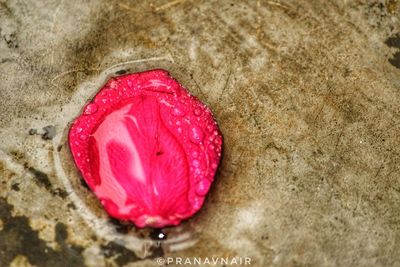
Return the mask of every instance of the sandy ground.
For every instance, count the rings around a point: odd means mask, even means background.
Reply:
[[[158,266],[157,257],[187,258],[200,257],[249,257],[253,266],[400,266],[400,3],[394,0],[382,1],[188,1],[181,0],[167,1],[32,1],[0,0],[0,266]],[[125,70],[132,72],[155,67],[165,67],[213,110],[224,136],[223,160],[214,185],[201,212],[177,228],[164,229],[166,239],[158,240],[159,232],[149,229],[140,230],[110,219],[81,180],[71,160],[65,136],[71,121],[104,81],[118,71]]]

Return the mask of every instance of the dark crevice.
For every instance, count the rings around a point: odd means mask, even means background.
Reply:
[[[398,33],[388,38],[385,42],[386,45],[393,48],[397,48],[400,49],[400,33]],[[395,67],[400,69],[400,51],[399,51],[395,53],[392,58],[389,58],[389,63]]]
[[[54,189],[47,174],[43,172],[32,167],[29,167],[28,170],[35,178],[38,185],[43,187],[53,195],[61,198],[64,199],[68,196],[68,192],[63,189],[59,188],[56,188]]]
[[[0,198],[0,218],[3,222],[3,229],[0,233],[0,266],[9,266],[10,264],[17,255],[25,256],[31,265],[46,267],[52,267],[57,266],[61,267],[80,266],[85,266],[82,254],[83,248],[78,246],[66,244],[66,240],[68,236],[67,233],[66,226],[60,222],[55,226],[56,240],[60,245],[60,250],[55,250],[48,246],[45,241],[39,238],[38,231],[34,230],[30,227],[28,218],[24,216],[12,216],[12,205],[8,204],[5,198]]]

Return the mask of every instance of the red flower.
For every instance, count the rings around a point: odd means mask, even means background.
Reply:
[[[84,179],[99,199],[106,210],[114,218],[133,221],[139,227],[160,227],[179,224],[182,219],[188,218],[200,209],[212,182],[221,156],[222,137],[210,110],[163,70],[153,70],[144,72],[126,75],[110,79],[89,104],[84,108],[82,113],[74,122],[69,133],[69,144],[74,160]]]

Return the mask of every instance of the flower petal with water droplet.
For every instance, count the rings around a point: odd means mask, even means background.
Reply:
[[[110,215],[118,219],[131,221],[139,227],[160,227],[179,224],[182,220],[190,217],[200,209],[213,180],[220,160],[222,141],[221,134],[211,112],[201,112],[209,109],[175,80],[165,70],[153,70],[145,72],[125,75],[114,78],[107,82],[90,103],[83,109],[82,114],[75,119],[69,131],[69,143],[73,158],[84,179]]]

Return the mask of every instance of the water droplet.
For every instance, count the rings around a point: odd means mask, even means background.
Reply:
[[[84,109],[84,114],[86,115],[90,115],[94,113],[98,110],[98,108],[97,104],[93,103],[91,103],[87,105]]]
[[[87,135],[83,134],[81,134],[80,137],[81,140],[83,141],[87,139]]]
[[[209,189],[211,184],[209,180],[205,179],[203,179],[199,181],[196,186],[196,193],[201,196],[202,196],[206,195]]]
[[[202,142],[204,138],[204,134],[202,130],[198,126],[194,125],[193,125],[190,130],[189,137],[192,142],[197,144]]]
[[[118,82],[114,80],[110,82],[109,86],[110,88],[115,89],[118,87]]]
[[[182,128],[180,127],[178,128],[177,129],[178,133],[181,134],[182,132]]]
[[[192,164],[195,168],[198,168],[200,166],[200,162],[198,160],[194,160],[193,159]]]
[[[200,170],[202,169],[196,168],[194,172],[194,174],[198,176],[199,175],[201,175],[202,171]]]
[[[197,210],[201,208],[202,203],[201,198],[197,197],[196,196],[193,200],[193,209]]]
[[[214,143],[218,146],[220,146],[222,144],[222,140],[221,137],[217,136],[219,137],[215,138]]]
[[[195,108],[193,112],[195,114],[193,115],[200,116],[202,114],[202,110],[201,109],[197,107],[198,108]]]
[[[206,127],[206,128],[209,133],[210,131],[210,133],[214,130],[214,126],[210,124]]]
[[[179,126],[181,125],[181,121],[177,120],[179,121],[176,121],[176,125]]]
[[[218,165],[216,163],[212,163],[211,166],[212,169],[216,169]]]
[[[197,158],[199,157],[199,152],[195,150],[195,151],[192,152],[192,157],[196,159]]]
[[[154,229],[153,232],[150,233],[150,238],[154,240],[163,240],[167,238],[167,236],[162,230],[158,229]],[[168,217],[172,220],[173,220],[173,216]]]
[[[185,114],[185,112],[181,109],[177,107],[176,106],[173,110],[172,114],[175,116],[180,117],[184,116]]]
[[[210,143],[209,148],[210,150],[214,150],[215,148],[215,146],[211,144]]]
[[[178,117],[182,117],[186,114],[184,109],[182,105],[182,104],[179,103],[179,102],[175,104],[173,108],[172,113],[173,115]]]
[[[184,96],[180,98],[180,102],[185,104],[186,103],[188,102],[188,98],[185,96]]]

